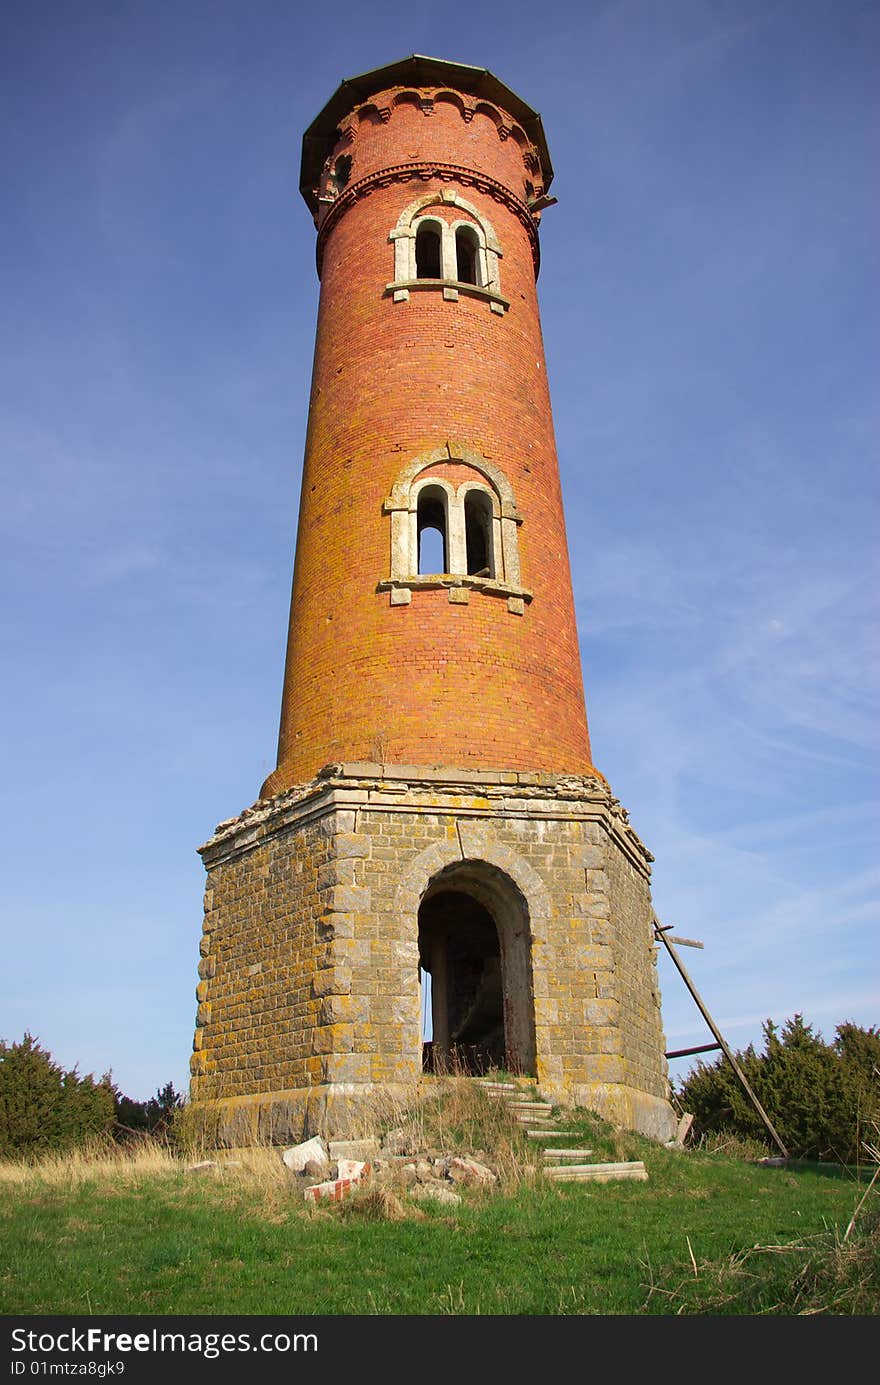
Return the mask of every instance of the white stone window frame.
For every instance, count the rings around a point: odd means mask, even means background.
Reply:
[[[476,207],[452,189],[423,195],[409,204],[402,212],[395,227],[389,233],[389,241],[394,245],[394,280],[385,287],[395,303],[408,301],[412,291],[441,290],[444,300],[457,301],[462,294],[487,301],[492,312],[503,315],[511,305],[500,293],[500,262],[503,252],[490,222]],[[427,223],[438,226],[441,238],[441,279],[418,278],[416,268],[416,237],[420,226]],[[476,265],[478,284],[459,282],[457,268],[456,231],[465,227],[475,236],[477,243]],[[430,214],[430,208],[458,208],[465,215],[449,222],[442,216]]]
[[[509,612],[521,616],[533,595],[521,585],[517,528],[522,522],[509,481],[499,467],[467,449],[449,445],[414,460],[400,474],[382,508],[391,518],[390,551],[390,576],[378,583],[378,591],[389,591],[391,606],[411,604],[413,590],[447,588],[451,604],[468,604],[471,591],[506,598]],[[446,515],[446,558],[450,571],[442,574],[418,574],[418,507],[420,494],[428,488],[444,494]],[[465,512],[466,497],[475,491],[486,497],[491,508],[490,557],[491,576],[468,575]],[[426,473],[436,464],[456,461],[475,470],[484,479],[468,478],[455,487],[448,479]]]

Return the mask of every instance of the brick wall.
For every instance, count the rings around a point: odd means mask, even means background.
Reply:
[[[500,137],[494,119],[479,111],[467,122],[454,105],[440,100],[428,116],[411,103],[392,107],[394,93],[378,93],[374,103],[393,110],[386,123],[369,114],[338,147],[353,157],[349,188],[322,228],[322,278],[296,555],[277,770],[263,787],[266,796],[309,779],[327,762],[364,759],[585,773],[591,765],[562,503],[535,283],[536,223],[525,206],[525,181],[539,176],[527,167],[517,139]],[[518,532],[522,584],[534,594],[522,616],[511,616],[504,599],[474,591],[467,605],[452,604],[446,591],[417,590],[407,606],[393,606],[378,584],[389,576],[391,520],[382,507],[398,475],[413,458],[441,447],[450,437],[500,468],[511,482],[523,521]],[[458,192],[489,219],[502,246],[501,291],[511,307],[500,316],[478,297],[447,301],[438,290],[416,293],[396,304],[384,289],[394,278],[394,246],[388,237],[404,208],[422,194]],[[437,167],[483,171],[485,186],[474,186]]]

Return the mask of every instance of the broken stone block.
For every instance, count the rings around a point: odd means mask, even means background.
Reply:
[[[387,1153],[393,1156],[407,1156],[416,1153],[410,1133],[402,1128],[397,1128],[387,1132],[382,1141],[382,1149]]]
[[[304,1198],[308,1201],[318,1201],[324,1199],[331,1201],[340,1201],[354,1188],[358,1186],[368,1166],[354,1161],[340,1161],[343,1163],[347,1162],[355,1171],[352,1176],[340,1177],[307,1187],[304,1191]]]
[[[474,1159],[456,1156],[449,1160],[448,1169],[448,1177],[453,1181],[460,1184],[469,1184],[481,1186],[493,1186],[497,1181],[497,1176],[490,1168]]]
[[[432,1164],[426,1159],[423,1158],[416,1161],[415,1166],[416,1179],[421,1184],[427,1183],[434,1178]]]
[[[412,1196],[422,1200],[431,1200],[443,1205],[453,1205],[462,1203],[460,1195],[441,1182],[433,1180],[429,1183],[416,1186],[412,1191]]]
[[[338,1159],[351,1159],[372,1162],[379,1151],[379,1141],[373,1137],[357,1140],[342,1140],[329,1142],[329,1155],[331,1160]]]
[[[308,1162],[313,1161],[321,1165],[321,1173],[326,1173],[331,1165],[327,1149],[321,1137],[317,1136],[309,1140],[284,1150],[282,1154],[282,1159],[287,1168],[292,1172],[298,1174],[304,1172]]]
[[[369,1172],[369,1166],[365,1161],[341,1158],[338,1160],[337,1173],[337,1179],[347,1179],[353,1182],[358,1181]]]

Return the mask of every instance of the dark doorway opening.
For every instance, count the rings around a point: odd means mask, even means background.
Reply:
[[[490,911],[471,895],[458,890],[440,890],[424,900],[419,913],[419,950],[421,967],[430,975],[433,1039],[425,1046],[424,1065],[428,1071],[461,1071],[475,1075],[505,1065],[506,1052],[501,953],[498,931]]]

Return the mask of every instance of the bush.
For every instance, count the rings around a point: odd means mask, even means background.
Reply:
[[[114,1091],[108,1074],[96,1082],[91,1074],[80,1078],[75,1069],[65,1072],[28,1032],[22,1041],[8,1045],[0,1039],[0,1157],[26,1158],[46,1152],[66,1150],[96,1136],[109,1133],[114,1121]]]
[[[837,1026],[834,1041],[828,1045],[798,1013],[779,1032],[771,1020],[764,1021],[764,1052],[759,1054],[752,1045],[735,1056],[748,1081],[793,1157],[849,1163],[864,1162],[863,1141],[872,1121],[880,1118],[880,1031],[873,1027],[866,1030],[848,1022]],[[706,1134],[728,1130],[743,1138],[766,1139],[766,1129],[728,1063],[721,1057],[712,1066],[700,1061],[676,1092],[681,1103],[694,1114],[697,1131]]]
[[[114,1088],[115,1107],[116,1137],[124,1141],[130,1135],[151,1134],[161,1138],[169,1138],[174,1130],[175,1114],[184,1105],[184,1096],[175,1090],[172,1082],[168,1082],[164,1087],[157,1090],[156,1095],[145,1102],[133,1100]]]

